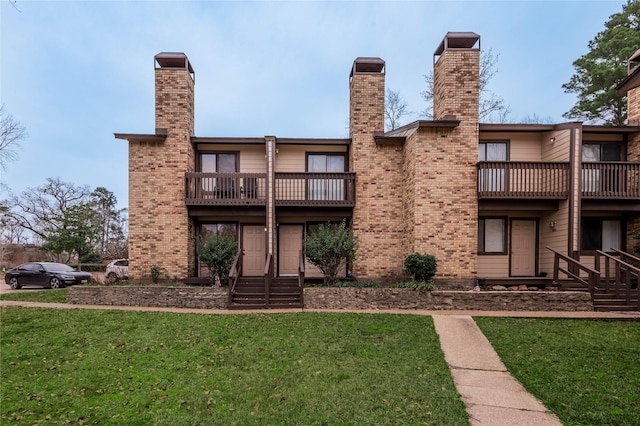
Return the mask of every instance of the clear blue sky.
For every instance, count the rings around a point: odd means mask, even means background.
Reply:
[[[359,56],[377,56],[387,61],[387,87],[400,92],[414,112],[424,111],[426,105],[420,95],[425,85],[423,76],[431,70],[434,50],[448,31],[473,31],[481,36],[481,48],[499,55],[497,71],[490,88],[511,107],[513,121],[536,114],[562,123],[562,114],[573,106],[576,96],[564,93],[561,87],[574,73],[572,62],[587,52],[589,43],[612,14],[621,12],[625,0],[595,1],[360,1],[356,2],[82,1],[16,1],[17,10],[6,0],[0,0],[0,102],[28,131],[19,159],[0,172],[0,181],[14,193],[43,184],[48,176],[81,185],[103,186],[115,193],[122,208],[127,206],[127,142],[115,139],[112,133],[152,133],[154,129],[154,54],[165,51],[186,52],[196,72],[195,127],[196,136],[346,137],[348,116],[348,76],[353,60]],[[6,188],[0,191],[0,199],[8,196]]]

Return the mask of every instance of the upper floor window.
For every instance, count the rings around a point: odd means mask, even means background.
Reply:
[[[479,146],[479,161],[507,161],[507,142],[497,141],[480,141]]]
[[[504,191],[506,187],[506,176],[504,168],[500,167],[494,168],[484,168],[479,171],[478,182],[478,189],[480,192],[493,191]],[[495,141],[481,141],[479,144],[479,161],[506,161],[508,152],[507,142]]]
[[[237,160],[238,156],[237,153],[200,153],[200,172],[223,173],[233,173],[237,172]]]
[[[624,161],[624,154],[623,145],[619,143],[594,142],[583,143],[582,150],[582,162],[597,162],[620,161]]]
[[[206,173],[236,173],[238,170],[238,153],[220,152],[218,153],[201,153],[199,157],[199,167],[201,172]],[[205,177],[201,179],[201,183],[203,194],[208,194],[216,198],[233,199],[239,193],[238,189],[238,179],[234,176],[223,175],[214,177]]]
[[[345,200],[345,179],[328,176],[325,178],[319,178],[309,179],[308,184],[308,195],[310,200]],[[311,153],[307,155],[307,171],[310,173],[341,173],[345,171],[345,154],[323,154]]]

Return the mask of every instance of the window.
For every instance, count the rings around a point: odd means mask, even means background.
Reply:
[[[582,149],[582,162],[598,162],[602,161],[606,162],[610,161],[614,161],[618,162],[623,160],[623,148],[622,144],[616,143],[584,143]]]
[[[479,191],[504,191],[506,187],[505,178],[506,180],[505,170],[501,168],[484,168],[480,170],[479,177]],[[490,161],[507,161],[507,142],[493,141],[481,141],[479,144],[479,162]]]
[[[223,235],[228,236],[232,238],[237,241],[237,225],[234,223],[215,223],[211,224],[201,224],[200,234],[202,237],[219,235]]]
[[[582,219],[582,251],[593,251],[597,250],[608,251],[612,248],[617,249],[621,249],[622,237],[622,222],[618,219],[611,219],[592,217],[586,217]]]
[[[506,254],[506,218],[480,218],[478,222],[478,254]]]
[[[225,173],[233,173],[237,172],[237,153],[202,153],[200,156],[200,172]]]
[[[200,153],[200,171],[206,173],[237,173],[238,153]],[[217,198],[231,199],[235,198],[236,190],[236,184],[237,178],[233,176],[218,176],[214,178],[202,178],[202,189],[205,195],[211,195]]]
[[[319,179],[310,179],[308,183],[308,194],[310,200],[344,200],[345,194],[345,183],[344,179],[325,178]],[[308,154],[307,159],[307,171],[310,173],[343,173],[345,170],[345,154]]]
[[[604,192],[619,191],[623,189],[626,180],[623,171],[608,167],[603,168],[596,164],[590,164],[588,163],[607,162],[621,162],[624,158],[624,149],[623,145],[619,143],[602,143],[584,143],[582,147],[582,162],[584,163],[582,169],[582,177],[583,193],[590,193],[597,194]]]

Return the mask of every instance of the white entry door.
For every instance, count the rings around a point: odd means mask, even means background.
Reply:
[[[297,275],[298,271],[300,252],[302,248],[302,237],[303,229],[302,225],[279,225],[279,275]]]
[[[536,224],[536,220],[512,220],[511,225],[511,240],[510,275],[515,276],[530,277],[535,276],[536,266]]]
[[[264,274],[264,270],[266,258],[266,237],[263,225],[256,226],[254,225],[245,225],[243,228],[243,250],[242,273],[243,276],[261,276]]]

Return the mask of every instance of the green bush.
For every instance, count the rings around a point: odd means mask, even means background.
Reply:
[[[156,266],[155,264],[150,266],[150,273],[151,279],[154,284],[157,284],[159,281],[161,273],[161,269],[157,264]]]
[[[338,270],[345,260],[355,260],[357,241],[347,226],[345,220],[337,224],[328,223],[319,225],[304,241],[303,245],[305,256],[311,263],[319,268],[323,273],[325,285],[333,286],[336,280]]]
[[[208,266],[209,272],[209,280],[213,285],[217,273],[220,280],[226,279],[233,262],[233,260],[238,250],[238,245],[234,238],[224,235],[205,236],[200,245],[199,252],[199,260],[203,262]]]
[[[414,253],[406,257],[404,264],[404,272],[414,277],[415,280],[421,282],[428,282],[435,274],[437,270],[437,261],[435,256],[426,254]]]

